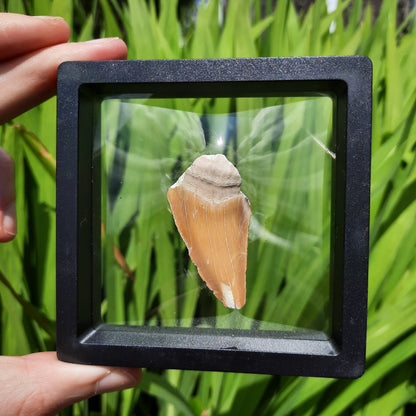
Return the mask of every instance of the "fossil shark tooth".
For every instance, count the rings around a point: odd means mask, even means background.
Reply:
[[[191,260],[197,266],[199,274],[220,301],[228,308],[239,309],[244,306],[246,299],[246,278],[248,231],[249,221],[251,214],[250,204],[247,197],[240,191],[241,179],[239,172],[222,154],[200,156],[169,189],[167,195],[176,225],[188,249]]]

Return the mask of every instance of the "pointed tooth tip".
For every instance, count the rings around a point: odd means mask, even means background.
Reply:
[[[240,309],[236,307],[235,301],[232,289],[230,286],[222,282],[221,283],[221,287],[222,297],[224,305],[228,308],[235,309]]]

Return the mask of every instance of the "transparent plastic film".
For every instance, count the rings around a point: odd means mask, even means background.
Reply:
[[[327,97],[279,98],[270,97],[188,98],[170,99],[147,96],[134,99],[119,97],[105,99],[101,105],[101,119],[94,145],[94,157],[100,165],[101,224],[100,241],[93,241],[101,253],[102,321],[108,323],[172,327],[201,327],[292,331],[300,329],[327,331],[329,324],[329,277],[331,222],[331,194],[332,174],[336,157],[332,134],[332,100]],[[245,304],[239,309],[227,308],[213,293],[199,275],[185,242],[178,230],[167,196],[168,191],[200,155],[224,155],[235,167],[241,177],[241,191],[248,199],[251,210],[248,232]]]

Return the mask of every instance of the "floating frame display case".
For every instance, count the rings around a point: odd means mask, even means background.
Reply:
[[[314,57],[192,60],[78,62],[65,62],[58,69],[57,146],[57,350],[59,359],[70,362],[103,365],[275,374],[284,375],[353,378],[359,377],[365,369],[366,328],[371,137],[372,69],[371,61],[367,57],[351,56],[347,57]],[[149,94],[157,97],[290,97],[327,96],[332,99],[332,131],[336,145],[336,161],[332,170],[329,323],[327,334],[318,335],[313,331],[264,331],[233,329],[114,325],[101,320],[100,233],[100,195],[97,189],[97,167],[93,159],[93,140],[100,122],[102,100],[110,97],[131,96]]]

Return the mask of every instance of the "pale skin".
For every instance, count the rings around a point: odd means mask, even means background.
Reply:
[[[101,60],[126,59],[128,49],[121,39],[101,39],[96,41],[80,43],[67,43],[70,35],[70,30],[64,19],[49,17],[32,17],[14,14],[0,13],[0,125],[54,95],[56,91],[56,71],[61,62],[71,60]],[[42,352],[19,357],[0,356],[0,407],[2,415],[24,416],[54,415],[69,405],[97,394],[133,387],[139,383],[141,378],[141,369],[78,365],[58,361],[55,352]],[[0,242],[7,242],[13,239],[17,231],[15,206],[14,165],[12,157],[0,147]]]

